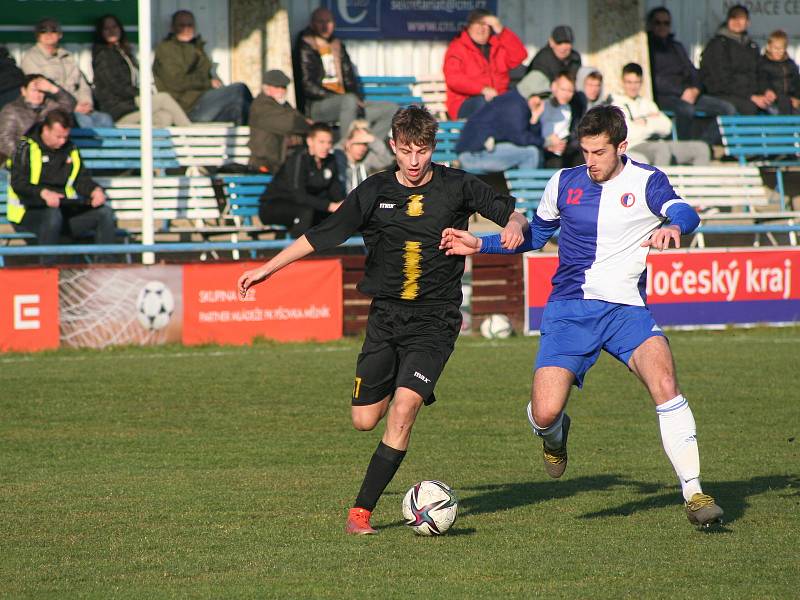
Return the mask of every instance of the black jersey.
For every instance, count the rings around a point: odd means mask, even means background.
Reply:
[[[476,212],[504,227],[514,209],[515,201],[511,196],[500,194],[474,176],[461,170],[432,164],[432,179],[422,187],[405,187],[398,182],[394,171],[385,171],[369,177],[351,192],[337,211],[320,224],[306,232],[307,240],[317,250],[335,247],[357,231],[362,233],[368,253],[365,276],[357,287],[362,293],[374,297],[434,304],[439,303],[461,302],[461,279],[464,268],[464,256],[447,256],[439,247],[442,230],[448,227],[467,229],[469,216]]]

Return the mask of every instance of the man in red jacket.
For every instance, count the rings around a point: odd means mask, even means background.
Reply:
[[[450,44],[445,55],[443,71],[445,76],[447,99],[447,109],[450,117],[454,119],[463,119],[498,95],[509,91],[509,71],[522,63],[527,58],[527,50],[517,35],[503,26],[498,17],[483,9],[476,9],[469,13],[466,28]]]

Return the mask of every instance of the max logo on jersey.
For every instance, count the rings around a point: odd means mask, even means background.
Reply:
[[[634,193],[626,193],[621,196],[620,201],[623,207],[629,208],[634,205],[636,199]]]
[[[420,194],[409,195],[406,211],[406,215],[413,217],[421,216],[424,212],[423,202],[424,196]]]

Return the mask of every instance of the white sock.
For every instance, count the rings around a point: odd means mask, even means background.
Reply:
[[[692,412],[684,395],[679,395],[669,401],[656,407],[659,423],[663,446],[681,484],[685,500],[690,500],[693,494],[701,492],[699,477],[700,473],[699,452],[696,437],[696,427]]]
[[[535,435],[542,437],[547,448],[552,450],[561,448],[563,444],[563,436],[562,425],[564,413],[562,412],[550,427],[546,428],[542,428],[537,425],[533,419],[531,410],[533,409],[529,401],[526,411],[529,423]]]

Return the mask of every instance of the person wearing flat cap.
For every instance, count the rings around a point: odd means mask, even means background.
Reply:
[[[566,25],[559,25],[553,29],[548,40],[548,45],[543,48],[534,56],[527,69],[526,73],[536,70],[543,72],[551,82],[561,73],[568,72],[574,78],[582,64],[580,54],[573,49],[574,39],[573,29]]]
[[[274,69],[266,72],[263,77],[262,93],[257,96],[251,105],[249,120],[251,135],[248,145],[251,151],[250,166],[253,170],[275,173],[285,161],[289,148],[304,145],[304,136],[308,133],[310,122],[305,116],[287,103],[287,90],[290,80],[281,70]]]

